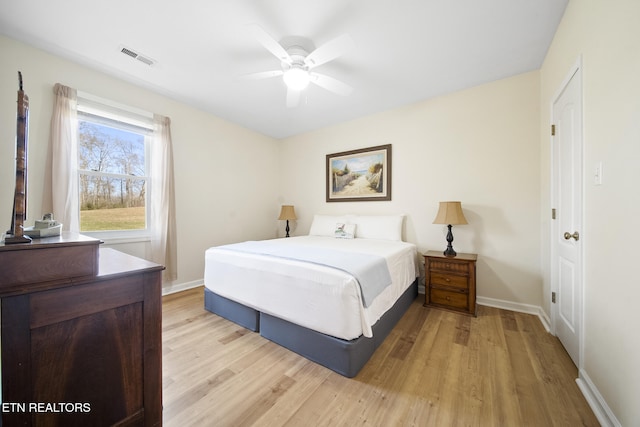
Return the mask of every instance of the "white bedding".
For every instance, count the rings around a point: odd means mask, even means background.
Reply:
[[[417,264],[417,253],[415,245],[406,242],[374,239],[339,239],[321,236],[299,236],[278,240],[284,245],[312,245],[344,251],[359,252],[385,257],[392,280],[392,285],[386,288],[368,307],[364,307],[358,283],[354,277],[343,271],[316,264],[282,258],[225,250],[215,247],[209,248],[205,254],[205,286],[217,294],[245,305],[310,329],[346,340],[355,339],[361,335],[372,337],[371,328],[415,279],[418,275]]]

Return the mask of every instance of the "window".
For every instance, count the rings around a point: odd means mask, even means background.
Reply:
[[[78,182],[80,218],[80,231],[84,233],[108,233],[113,237],[146,234],[149,227],[149,205],[148,200],[150,180],[149,159],[149,149],[153,128],[152,115],[138,111],[84,94],[78,94]]]
[[[83,233],[92,234],[106,242],[125,239],[129,242],[144,241],[149,243],[146,247],[149,259],[165,266],[162,277],[171,282],[177,279],[176,215],[171,132],[171,121],[169,117],[137,110],[82,93],[73,88],[56,83],[54,87],[55,100],[51,121],[52,166],[51,170],[52,206],[57,218],[62,219],[63,231],[80,232],[81,192],[85,194],[82,212],[85,217],[92,210],[101,210],[109,216],[115,217],[117,200],[127,210],[126,203],[143,205],[144,229],[140,220],[131,225],[126,225],[136,214],[130,214],[106,227],[110,230]],[[92,147],[93,142],[106,148],[102,150]],[[83,229],[99,227],[85,225]],[[79,148],[79,138],[84,146]],[[122,153],[116,157],[117,148]],[[83,190],[79,185],[82,178]],[[139,171],[144,164],[144,172]],[[122,144],[115,142],[125,140]]]

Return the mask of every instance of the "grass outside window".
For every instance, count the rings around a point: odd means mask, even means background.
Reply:
[[[125,230],[142,230],[146,228],[146,219],[145,206],[140,207],[118,208],[87,210],[80,210],[80,229],[83,231],[102,231]]]

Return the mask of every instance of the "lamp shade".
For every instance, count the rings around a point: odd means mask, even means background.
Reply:
[[[448,201],[444,202],[440,202],[438,212],[433,222],[435,224],[457,225],[464,224],[468,224],[462,210],[460,201]]]
[[[295,220],[297,219],[293,205],[282,205],[280,214],[278,220]]]

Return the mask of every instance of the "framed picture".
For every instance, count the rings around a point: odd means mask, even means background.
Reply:
[[[326,202],[354,201],[386,201],[391,200],[391,144],[326,155]]]

